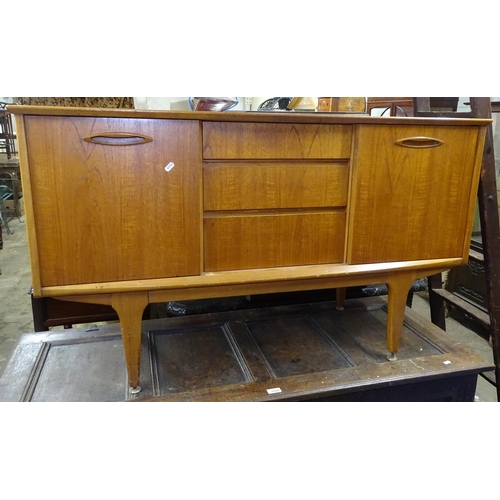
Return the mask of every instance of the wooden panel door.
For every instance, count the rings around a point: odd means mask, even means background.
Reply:
[[[358,152],[352,164],[353,174],[350,204],[350,220],[348,242],[348,263],[353,264],[443,258],[463,257],[468,250],[466,242],[472,223],[472,214],[470,208],[477,193],[478,180],[481,157],[478,141],[479,130],[475,127],[391,126],[363,126],[359,127]],[[408,138],[417,138],[402,145],[397,143]],[[424,142],[423,137],[437,140]]]
[[[201,153],[199,124],[195,121],[107,118],[26,116],[26,132],[41,286],[50,286],[158,278],[199,274],[201,270]],[[96,134],[92,143],[82,139]],[[151,142],[143,142],[140,136],[151,138]]]

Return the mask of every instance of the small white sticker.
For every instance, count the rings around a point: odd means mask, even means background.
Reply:
[[[444,361],[443,364],[448,365],[452,363],[451,361],[447,360],[448,361]]]
[[[174,168],[175,164],[172,162],[171,162],[165,167],[165,171],[168,172],[169,172]]]
[[[273,394],[282,393],[282,390],[279,388],[271,388],[273,389],[268,389],[267,392],[269,394]]]

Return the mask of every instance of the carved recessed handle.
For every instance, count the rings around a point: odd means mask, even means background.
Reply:
[[[418,137],[413,137],[397,140],[396,144],[403,147],[415,148],[420,149],[427,148],[438,147],[444,144],[441,140],[433,138],[422,136],[416,136]]]
[[[153,141],[153,138],[142,134],[123,132],[102,132],[89,135],[84,137],[83,140],[90,143],[102,145],[117,146],[128,146],[148,143]]]

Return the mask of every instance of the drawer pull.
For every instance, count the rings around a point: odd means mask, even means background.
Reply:
[[[413,137],[397,140],[396,144],[403,147],[416,148],[420,149],[425,148],[439,147],[444,144],[442,140],[421,136]]]
[[[125,132],[105,132],[101,133],[97,133],[84,137],[83,140],[90,143],[102,145],[117,146],[125,146],[143,144],[148,143],[153,141],[153,138],[145,135]]]

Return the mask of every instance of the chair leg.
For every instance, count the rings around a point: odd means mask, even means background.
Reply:
[[[8,224],[8,219],[6,215],[6,213],[5,204],[3,199],[1,199],[0,202],[0,223],[1,225],[2,221],[4,222],[7,234],[10,235],[14,234],[14,230],[12,232]]]

